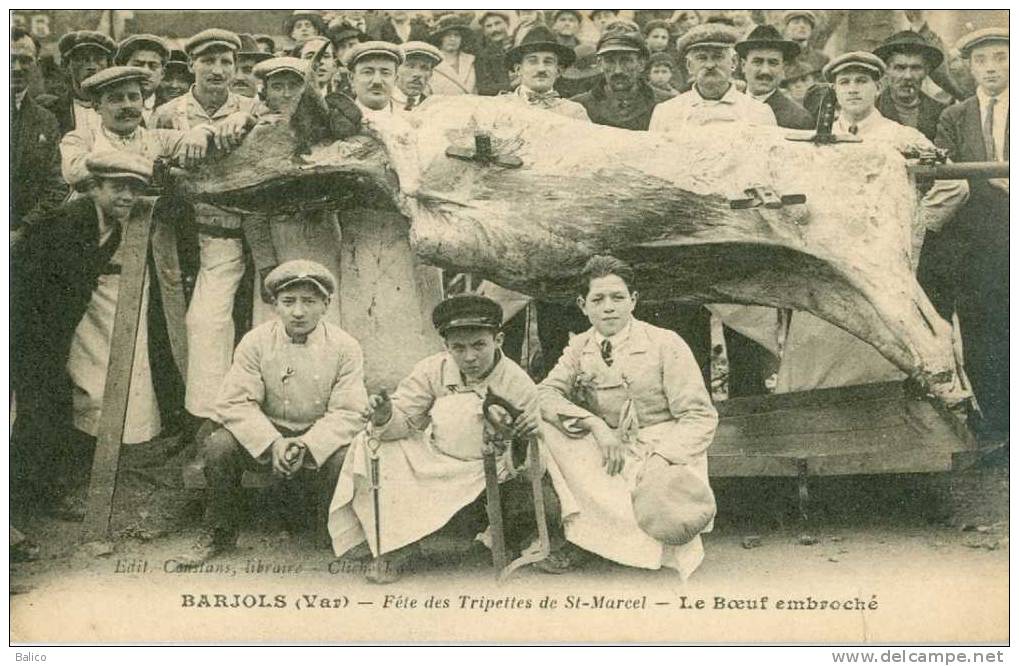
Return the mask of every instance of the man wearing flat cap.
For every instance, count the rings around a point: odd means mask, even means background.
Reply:
[[[406,121],[395,110],[393,100],[393,92],[396,88],[397,71],[403,63],[405,58],[403,50],[400,46],[387,42],[377,41],[368,41],[356,45],[347,54],[346,66],[351,74],[351,81],[356,109],[360,116],[361,126],[381,130],[407,127]]]
[[[239,213],[202,202],[194,203],[195,219],[199,230],[200,268],[188,312],[188,366],[186,403],[188,412],[199,421],[215,417],[215,400],[222,381],[228,370],[235,339],[234,302],[245,271],[242,237],[254,244],[262,235],[243,231],[243,217]],[[153,120],[156,127],[188,131],[200,126],[211,126],[216,133],[215,144],[221,150],[230,150],[239,144],[254,122],[252,112],[258,100],[246,98],[230,92],[229,87],[236,73],[236,55],[242,44],[236,33],[211,27],[194,35],[185,44],[190,70],[195,74],[195,83],[188,93],[157,108]]]
[[[70,91],[47,104],[47,108],[57,117],[61,135],[79,127],[99,128],[99,115],[91,108],[87,95],[81,89],[82,82],[110,65],[116,49],[116,43],[103,33],[87,30],[69,32],[61,37],[58,43],[61,64],[67,73],[71,86]]]
[[[656,107],[650,123],[650,131],[687,132],[708,124],[733,122],[754,125],[772,126],[776,124],[774,114],[769,106],[737,90],[731,81],[735,56],[734,47],[739,40],[739,34],[731,27],[717,23],[708,23],[693,27],[677,43],[677,50],[685,62],[689,77],[693,84],[690,90]]]
[[[156,91],[156,108],[170,101],[187,94],[194,82],[194,75],[189,69],[187,55],[182,50],[172,49],[164,66],[162,80]]]
[[[365,482],[367,443],[359,438],[350,450],[330,508],[329,528],[336,556],[340,556],[367,540],[373,554],[382,558],[367,575],[373,582],[392,582],[414,552],[418,541],[445,526],[470,540],[485,529],[486,519],[483,506],[485,483],[482,455],[485,422],[481,405],[489,389],[524,412],[513,423],[515,435],[539,435],[538,389],[525,371],[503,354],[500,348],[503,340],[501,308],[492,300],[472,293],[448,298],[433,309],[432,322],[444,340],[446,349],[419,362],[407,378],[402,379],[391,397],[383,393],[369,397],[374,436],[380,442],[379,465],[385,486],[381,491],[381,553],[375,552],[372,498]],[[497,464],[503,495],[508,548],[520,550],[534,535],[534,511],[529,489],[522,476],[507,481],[507,456],[501,454]]]
[[[266,53],[257,43],[252,35],[246,33],[238,34],[241,45],[236,55],[237,65],[235,74],[230,84],[230,91],[244,97],[255,98],[258,92],[258,80],[254,74],[254,67],[259,63],[272,57],[272,53]]]
[[[932,252],[930,264],[937,268],[935,278],[925,284],[942,316],[950,319],[953,309],[958,314],[963,344],[965,367],[983,416],[978,431],[990,438],[1007,437],[1009,396],[1009,285],[1009,180],[970,178],[971,196],[966,205],[939,234],[939,251]],[[977,86],[976,94],[963,102],[946,108],[939,121],[935,144],[949,151],[950,160],[961,162],[988,161],[1008,162],[1009,157],[1009,33],[1007,28],[992,27],[974,31],[961,38],[956,47],[967,63]]]
[[[903,379],[902,373],[871,346],[839,328],[809,313],[795,312],[788,327],[781,364],[778,369],[775,392],[782,393]],[[833,130],[837,134],[854,135],[869,143],[884,143],[902,151],[916,149],[931,151],[934,145],[918,131],[883,117],[875,106],[885,68],[884,62],[874,54],[864,51],[854,51],[835,57],[825,68],[823,74],[834,89],[838,104],[838,115]],[[923,228],[938,230],[966,200],[968,192],[965,181],[938,180],[924,194],[918,194],[921,227],[914,229],[916,242]]]
[[[945,106],[922,91],[922,87],[931,72],[938,68],[944,60],[943,52],[928,44],[918,32],[902,31],[890,37],[872,52],[885,62],[886,85],[877,99],[877,108],[885,118],[917,129],[931,141],[935,138],[938,120]]]
[[[633,130],[647,130],[655,106],[669,98],[666,94],[655,90],[643,80],[643,74],[649,54],[640,32],[620,26],[616,29],[607,29],[600,38],[597,47],[597,61],[602,73],[592,89],[576,96],[572,100],[583,105],[592,123]]]
[[[392,96],[397,109],[408,112],[413,110],[423,102],[430,92],[429,86],[435,66],[442,62],[442,55],[438,48],[424,41],[409,41],[402,44],[406,60],[398,68],[396,84]]]
[[[179,157],[183,166],[193,166],[205,158],[213,133],[210,125],[199,126],[187,131],[172,129],[148,129],[143,122],[144,86],[150,75],[148,70],[136,67],[116,66],[102,70],[82,83],[82,89],[101,118],[101,128],[78,128],[66,134],[60,142],[62,173],[65,182],[75,188],[91,177],[86,161],[92,153],[98,151],[121,150],[141,156],[151,161],[160,158]]]
[[[88,196],[65,203],[42,217],[12,254],[11,315],[11,343],[19,352],[11,356],[11,376],[19,410],[12,434],[12,469],[18,470],[14,483],[19,498],[40,505],[67,520],[82,520],[87,476],[101,416],[122,265],[126,259],[123,239],[131,225],[141,224],[140,216],[151,214],[151,204],[139,200],[152,176],[152,161],[126,151],[108,151],[91,154],[84,163],[90,174]],[[168,256],[176,256],[173,235],[162,232],[158,219],[150,241],[152,262],[146,274],[122,441],[127,444],[147,442],[159,435],[164,419],[179,406],[183,386],[178,368],[185,368],[186,358],[171,356],[168,331],[174,326],[183,335],[183,307],[175,317],[166,297],[181,277],[160,269]],[[156,288],[164,298],[149,300]]]
[[[808,112],[779,88],[785,77],[786,67],[795,62],[801,48],[794,42],[782,38],[777,29],[769,25],[762,25],[753,29],[745,40],[737,43],[734,47],[741,60],[742,69],[747,85],[747,94],[770,107],[779,126],[794,129],[812,129],[817,124]]]
[[[155,92],[162,80],[164,73],[164,67],[169,55],[169,48],[162,38],[155,35],[145,34],[136,34],[128,37],[121,41],[113,60],[116,65],[138,67],[146,70],[150,73],[149,79],[143,82],[143,118],[145,122],[149,122],[156,105],[156,97]]]
[[[245,231],[264,233],[266,237],[251,246],[252,259],[259,277],[258,287],[263,297],[254,301],[252,321],[256,325],[273,318],[273,300],[266,283],[267,276],[279,265],[290,260],[309,259],[318,262],[334,275],[339,275],[340,267],[339,263],[341,235],[337,214],[327,210],[309,210],[290,213],[254,213],[245,218]],[[291,57],[269,58],[255,66],[254,74],[259,82],[261,104],[257,111],[260,122],[290,123],[305,90],[309,61]],[[338,297],[329,301],[324,318],[331,323],[340,325],[340,307]]]
[[[244,470],[270,470],[282,479],[313,481],[320,507],[306,507],[314,515],[320,515],[332,493],[349,444],[364,425],[363,414],[367,407],[361,348],[357,341],[336,325],[321,319],[336,291],[335,277],[323,266],[307,259],[283,262],[265,278],[266,288],[272,294],[277,317],[249,331],[237,346],[232,366],[222,385],[217,401],[217,419],[222,425],[200,443],[207,489],[205,531],[182,559],[190,563],[199,563],[235,548],[239,527],[241,479]]]
[[[818,24],[817,14],[810,10],[790,10],[785,12],[782,22],[784,37],[798,45],[801,50],[797,58],[809,71],[821,71],[830,59],[825,53],[811,46],[810,42]]]
[[[507,52],[513,45],[510,36],[510,24],[512,20],[512,13],[508,11],[489,10],[481,14],[478,21],[482,32],[482,43],[477,52],[474,66],[478,94],[491,96],[512,90],[513,85],[506,67]]]

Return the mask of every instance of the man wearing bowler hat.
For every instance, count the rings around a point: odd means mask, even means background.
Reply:
[[[183,559],[197,564],[235,547],[240,520],[240,483],[244,469],[269,470],[287,480],[305,478],[316,482],[316,502],[327,503],[335,486],[347,447],[364,424],[362,416],[367,407],[361,348],[357,341],[338,326],[322,319],[336,288],[336,278],[323,266],[307,259],[284,262],[265,278],[265,287],[272,296],[277,317],[251,330],[239,343],[231,367],[223,383],[216,403],[217,419],[222,425],[201,442],[207,496],[205,531]]]
[[[800,52],[800,46],[790,40],[783,39],[777,29],[769,25],[762,25],[753,29],[746,39],[736,44],[734,48],[741,59],[742,68],[747,84],[747,94],[770,107],[779,126],[794,129],[811,129],[816,125],[809,112],[778,88],[785,77],[786,67],[795,61]]]
[[[938,120],[945,106],[922,91],[923,82],[943,62],[944,56],[940,50],[928,44],[919,33],[907,30],[894,34],[872,52],[886,64],[885,75],[886,85],[878,97],[877,108],[885,118],[917,129],[929,139],[935,140]]]
[[[482,404],[489,390],[523,411],[512,424],[515,436],[540,436],[537,387],[524,370],[501,352],[503,312],[497,303],[480,295],[468,294],[448,298],[434,307],[431,321],[444,340],[445,350],[421,360],[390,396],[380,393],[369,398],[383,484],[379,513],[381,552],[376,552],[373,498],[365,483],[369,441],[358,439],[350,449],[330,509],[329,528],[335,554],[341,556],[367,540],[378,563],[367,575],[372,582],[392,582],[415,553],[418,541],[444,527],[469,539],[484,531],[487,523],[484,506],[485,475],[481,456],[486,427]],[[509,452],[497,456],[508,548],[520,551],[534,535],[534,512],[529,485],[523,475],[509,478]]]

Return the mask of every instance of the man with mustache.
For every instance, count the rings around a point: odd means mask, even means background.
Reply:
[[[587,122],[589,119],[584,106],[574,101],[562,99],[554,89],[555,82],[563,70],[573,63],[575,56],[573,50],[559,44],[551,30],[542,24],[527,31],[519,44],[508,51],[506,55],[506,68],[515,74],[520,80],[520,84],[512,94],[512,97],[534,107],[549,110],[567,117]]]
[[[886,118],[917,129],[929,139],[934,141],[938,121],[945,106],[922,91],[923,82],[945,59],[940,50],[928,44],[920,34],[906,30],[891,36],[872,52],[886,62],[886,84],[877,101],[877,108]]]
[[[739,35],[733,28],[717,23],[707,23],[692,28],[677,42],[677,50],[685,62],[693,86],[690,90],[656,107],[650,122],[650,130],[671,132],[692,131],[697,127],[718,123],[734,122],[755,125],[776,125],[775,117],[769,106],[737,90],[731,81],[735,62],[734,46],[739,40]]]
[[[505,66],[505,57],[512,44],[509,34],[509,28],[513,15],[507,11],[488,10],[478,19],[483,33],[482,47],[477,54],[474,65],[478,95],[496,95],[513,89],[512,84]]]
[[[401,116],[395,113],[392,95],[396,87],[397,71],[404,61],[404,53],[401,47],[392,43],[379,41],[369,41],[358,44],[347,53],[346,67],[351,73],[351,80],[355,103],[361,117],[362,126],[378,128],[405,124]]]
[[[81,30],[65,34],[58,42],[61,63],[67,73],[71,86],[70,91],[47,104],[47,107],[57,118],[61,135],[79,127],[98,128],[100,124],[99,117],[91,107],[86,95],[81,89],[81,83],[89,77],[110,66],[112,57],[116,49],[116,44],[106,35],[97,31]]]
[[[655,90],[642,79],[649,53],[639,30],[628,29],[625,23],[616,23],[602,34],[597,45],[596,53],[602,76],[592,89],[576,96],[571,100],[583,105],[592,123],[633,130],[647,130],[655,107],[669,98],[666,94]]]
[[[211,429],[219,387],[230,366],[236,331],[233,315],[235,299],[245,271],[242,238],[247,238],[250,246],[263,242],[265,233],[245,232],[242,214],[202,202],[194,203],[195,218],[199,233],[200,265],[187,316],[188,334],[188,369],[185,401],[187,410],[195,420],[192,426]],[[229,85],[236,73],[236,54],[242,44],[234,32],[214,28],[202,31],[191,37],[185,44],[190,70],[195,74],[195,83],[188,93],[157,108],[152,121],[156,127],[187,131],[200,126],[211,126],[215,132],[216,147],[220,150],[230,150],[239,144],[254,122],[252,111],[258,100],[246,98],[230,92]]]
[[[37,66],[38,44],[32,35],[18,28],[11,31],[10,89],[11,103],[10,130],[10,195],[9,202],[11,246],[19,241],[28,227],[47,211],[60,205],[68,192],[60,176],[60,162],[58,144],[60,133],[56,117],[36,102],[28,92],[31,74]]]
[[[406,111],[411,111],[421,104],[427,96],[426,91],[430,92],[429,85],[434,67],[442,61],[442,54],[437,48],[427,42],[419,41],[410,41],[403,44],[405,60],[398,70],[397,75],[396,87],[393,91],[393,100],[399,109]]]
[[[783,39],[774,26],[764,25],[755,28],[746,39],[736,44],[734,48],[741,59],[743,72],[747,83],[747,92],[751,97],[768,105],[772,109],[778,126],[795,129],[812,129],[816,124],[810,114],[800,105],[779,89],[779,84],[784,80],[786,66],[796,60],[801,48],[792,41]]]
[[[149,129],[142,124],[143,111],[144,85],[149,79],[148,71],[138,67],[114,66],[100,72],[82,83],[82,89],[102,119],[100,129],[78,128],[65,135],[60,143],[63,180],[73,187],[79,186],[91,176],[86,163],[90,154],[99,151],[119,150],[130,152],[152,160],[180,156],[186,165],[193,165],[205,157],[212,134],[212,127],[200,126],[186,132],[169,129]]]
[[[272,57],[272,54],[264,51],[250,34],[245,33],[237,35],[241,42],[241,46],[236,55],[237,63],[236,73],[231,82],[230,91],[245,97],[254,98],[258,92],[258,80],[253,71],[257,64]]]
[[[1009,179],[971,179],[970,184],[971,196],[965,207],[938,235],[943,252],[934,254],[931,263],[942,271],[941,290],[933,300],[943,317],[950,318],[953,308],[958,316],[963,344],[965,366],[983,415],[978,431],[986,438],[1007,440],[1009,420]],[[989,161],[1007,162],[1009,157],[1009,32],[1007,28],[994,27],[975,31],[964,36],[956,45],[977,84],[976,94],[963,102],[949,107],[940,116],[935,143],[949,151],[950,158],[958,162]]]
[[[169,56],[169,50],[165,42],[158,36],[146,34],[137,34],[126,38],[120,42],[113,62],[117,65],[138,67],[148,70],[150,74],[149,79],[142,82],[143,100],[143,116],[146,123],[150,121],[152,113],[156,105],[156,90],[162,81],[165,63]]]

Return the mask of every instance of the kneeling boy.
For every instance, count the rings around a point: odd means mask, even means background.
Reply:
[[[206,517],[207,531],[187,559],[200,562],[233,547],[236,543],[241,475],[245,469],[269,469],[287,479],[315,474],[325,503],[335,487],[347,446],[364,426],[362,415],[367,408],[361,347],[356,340],[337,326],[321,319],[335,290],[335,278],[322,265],[305,259],[283,263],[265,278],[266,288],[273,296],[278,319],[261,324],[246,335],[236,349],[232,366],[218,395],[217,416],[221,425],[202,443],[208,496]]]

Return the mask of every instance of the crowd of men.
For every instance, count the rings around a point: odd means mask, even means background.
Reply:
[[[689,132],[709,123],[740,123],[808,130],[815,127],[823,91],[833,87],[840,107],[834,131],[898,145],[938,145],[956,162],[1008,161],[1008,30],[994,27],[973,31],[948,50],[926,24],[923,12],[906,12],[910,29],[887,33],[876,48],[828,55],[815,33],[822,20],[808,9],[785,12],[772,24],[755,12],[641,11],[630,17],[605,9],[509,12],[338,14],[329,23],[319,11],[295,11],[284,27],[285,40],[207,28],[178,46],[158,35],[130,35],[118,43],[103,33],[83,29],[62,36],[57,44],[67,91],[56,96],[38,84],[39,41],[18,28],[11,33],[11,128],[12,374],[17,413],[13,434],[15,492],[67,519],[82,519],[80,488],[100,419],[126,228],[159,157],[188,168],[209,159],[213,149],[231,150],[263,116],[293,114],[308,84],[324,98],[332,137],[404,122],[433,95],[491,95],[586,122],[638,131]],[[275,246],[265,221],[206,203],[174,204],[178,238],[153,237],[124,442],[146,442],[174,427],[198,443],[210,439],[229,470],[219,490],[246,464],[233,444],[247,436],[224,431],[223,405],[226,377],[238,374],[235,345],[248,325],[256,294],[246,296],[246,275],[259,274],[265,300],[272,303],[289,275],[276,273],[286,251]],[[939,313],[959,327],[968,376],[981,411],[973,420],[989,434],[1008,433],[1008,180],[971,178],[951,192],[951,216],[929,230],[919,261],[919,278]],[[730,396],[763,391],[774,369],[751,341],[727,331],[732,369]],[[704,309],[688,308],[646,317],[686,338],[701,368],[707,367],[711,339]],[[546,350],[562,351],[570,333],[588,328],[577,312],[545,303],[537,311]],[[287,436],[273,459],[289,472],[288,444],[313,425],[296,404],[262,424]],[[182,281],[186,302],[176,302],[151,285]],[[312,285],[329,294],[344,287],[318,274]],[[270,439],[264,429],[249,436],[262,456]],[[309,442],[301,445],[321,466],[329,458]],[[186,352],[177,351],[174,331],[186,331]],[[162,252],[159,244],[173,241],[182,252]],[[330,402],[318,386],[308,399]],[[330,339],[322,354],[347,343]]]

